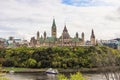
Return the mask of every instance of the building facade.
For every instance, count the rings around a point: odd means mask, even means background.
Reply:
[[[98,44],[102,46],[105,45],[103,46],[107,46],[111,48],[120,50],[120,38],[115,38],[117,39],[106,40],[102,40],[98,41]]]
[[[65,25],[62,33],[60,37],[58,39],[57,34],[57,27],[55,21],[55,19],[53,19],[53,21],[51,29],[51,37],[47,37],[47,33],[45,32],[43,33],[43,37],[41,34],[41,37],[39,31],[37,32],[37,36],[35,40],[35,37],[32,37],[30,41],[30,46],[33,47],[37,47],[46,46],[50,47],[57,46],[72,46],[70,47],[77,46],[84,46],[85,45],[85,41],[84,36],[85,38],[84,32],[81,33],[81,39],[79,36],[78,32],[76,32],[75,37],[72,38],[69,34],[69,32],[66,26],[67,25]],[[96,43],[95,38],[94,31],[92,30],[90,45],[95,45],[96,44],[95,41]]]

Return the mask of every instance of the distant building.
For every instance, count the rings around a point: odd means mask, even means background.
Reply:
[[[21,44],[19,45],[29,47],[30,46],[28,41],[26,40],[22,40]]]
[[[75,46],[84,46],[85,45],[84,32],[82,32],[81,37],[80,39],[78,32],[76,33],[74,38],[73,38],[70,36],[68,31],[66,25],[65,25],[62,33],[60,37],[58,39],[57,34],[57,29],[55,21],[55,19],[53,19],[53,21],[51,31],[51,37],[47,37],[47,33],[45,32],[43,33],[43,37],[41,34],[41,37],[39,31],[37,32],[37,36],[36,40],[35,37],[32,37],[30,41],[30,46],[33,47],[50,46],[48,47],[59,46],[72,46],[70,47]],[[95,45],[96,44],[94,31],[92,30],[91,36],[90,39],[90,43],[88,44],[92,45]]]
[[[7,41],[7,48],[15,48],[23,46],[29,46],[29,42],[27,40],[15,39],[13,38],[15,37],[9,37],[9,39]]]
[[[118,49],[118,41],[114,39],[110,40],[100,40],[98,43],[101,45],[107,46],[111,48]]]
[[[117,49],[120,50],[120,38],[115,38],[117,39],[113,39],[117,41]]]
[[[118,45],[117,49],[120,50],[120,41],[118,41]]]
[[[6,47],[6,39],[2,38],[0,38],[0,48],[2,48]]]

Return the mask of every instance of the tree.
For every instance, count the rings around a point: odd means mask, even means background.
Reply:
[[[27,67],[32,68],[36,67],[37,63],[36,60],[29,58],[31,59],[29,59],[24,62],[23,61],[23,66]]]
[[[120,52],[110,48],[105,49],[107,50],[102,50],[102,53],[101,54],[97,53],[93,55],[94,56],[90,58],[93,58],[90,60],[93,60],[93,63],[96,64],[96,65],[101,73],[104,75],[106,80],[120,80],[120,61],[119,63],[120,59]]]

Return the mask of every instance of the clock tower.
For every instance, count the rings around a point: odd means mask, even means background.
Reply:
[[[53,19],[52,27],[51,31],[52,37],[56,38],[56,32],[57,34],[56,30],[56,26],[55,19]]]

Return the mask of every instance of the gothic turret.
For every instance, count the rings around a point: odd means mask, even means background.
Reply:
[[[77,31],[76,34],[76,38],[79,38],[79,35]]]
[[[82,42],[84,46],[85,39],[84,41],[84,32],[82,32],[81,36],[82,38]]]
[[[40,41],[39,43],[40,35],[38,30],[37,35],[37,45],[39,45]]]
[[[38,41],[40,37],[39,34],[39,30],[37,33],[37,39]]]
[[[55,19],[53,19],[52,27],[51,31],[52,37],[55,37],[56,39],[56,33],[57,35],[56,31],[57,33],[56,28],[56,26]]]
[[[91,39],[91,44],[94,45],[96,44],[94,32],[93,28],[92,30],[91,37],[90,41]]]
[[[44,41],[46,38],[46,30],[44,33]]]

